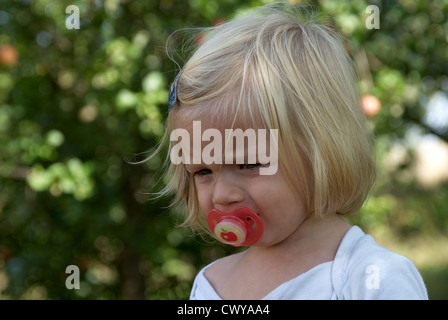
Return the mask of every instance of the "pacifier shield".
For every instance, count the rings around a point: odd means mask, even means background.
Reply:
[[[246,207],[237,207],[234,211],[225,213],[214,208],[208,215],[208,223],[209,227],[219,241],[223,243],[235,246],[250,246],[256,243],[262,235],[264,229],[262,221],[258,215],[252,210]]]

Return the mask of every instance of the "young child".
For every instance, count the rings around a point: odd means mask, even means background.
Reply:
[[[375,165],[365,119],[360,106],[355,73],[341,38],[334,29],[320,22],[320,18],[304,10],[265,6],[208,30],[198,47],[176,78],[171,88],[165,140],[170,140],[169,184],[162,192],[176,191],[175,202],[185,201],[188,211],[186,222],[195,229],[205,229],[222,242],[237,246],[248,246],[247,250],[218,260],[205,267],[195,278],[190,299],[428,299],[426,289],[418,271],[411,261],[380,246],[357,226],[352,226],[342,218],[358,211],[367,197],[375,178]]]

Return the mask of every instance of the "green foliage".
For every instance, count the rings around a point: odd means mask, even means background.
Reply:
[[[169,199],[149,200],[148,193],[156,191],[162,159],[157,157],[147,164],[132,165],[124,159],[151,149],[161,140],[166,115],[168,90],[177,68],[164,51],[167,38],[174,30],[187,26],[207,26],[231,17],[239,10],[271,2],[264,0],[242,2],[234,0],[144,0],[66,1],[44,0],[0,0],[0,295],[3,299],[173,299],[188,298],[192,282],[200,267],[219,257],[232,252],[231,248],[205,242],[177,227],[183,212],[168,209]],[[398,2],[336,1],[313,1],[317,7],[327,11],[336,26],[350,39],[351,53],[358,61],[362,93],[373,95],[381,101],[379,113],[369,119],[377,137],[380,161],[397,142],[406,144],[409,128],[418,128],[447,140],[447,127],[433,128],[425,120],[425,106],[435,92],[448,92],[447,33],[448,1],[402,1]],[[368,230],[393,230],[403,241],[420,233],[444,234],[448,228],[446,186],[433,191],[424,191],[415,179],[404,179],[412,164],[412,148],[407,148],[408,161],[380,176],[376,189],[360,214],[352,219]],[[365,8],[370,4],[378,4],[381,14],[381,28],[370,30],[365,27]],[[67,265],[79,265],[81,277],[81,290],[68,290],[65,286]],[[65,7],[76,4],[80,9],[81,29],[67,29]]]

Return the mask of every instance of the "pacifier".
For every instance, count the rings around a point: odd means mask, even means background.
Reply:
[[[264,229],[262,221],[258,215],[252,210],[246,207],[240,206],[235,209],[234,211],[225,213],[220,211],[221,210],[214,209],[209,212],[207,221],[209,227],[219,241],[226,244],[229,244],[236,247],[241,246],[250,246],[256,243],[262,235]]]

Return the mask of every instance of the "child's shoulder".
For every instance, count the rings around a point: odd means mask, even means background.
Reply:
[[[399,267],[409,264],[413,266],[413,263],[406,257],[390,250],[378,244],[372,236],[363,232],[359,227],[353,225],[347,233],[342,241],[335,258],[335,262],[344,265],[344,269],[348,270],[353,269],[358,269],[363,266],[377,265],[378,266],[385,266],[389,264]]]
[[[332,275],[333,283],[339,296],[350,299],[427,299],[427,294],[426,289],[420,274],[416,267],[410,259],[402,255],[387,249],[376,242],[373,237],[365,233],[358,227],[354,226],[349,231],[342,242],[334,261]]]

